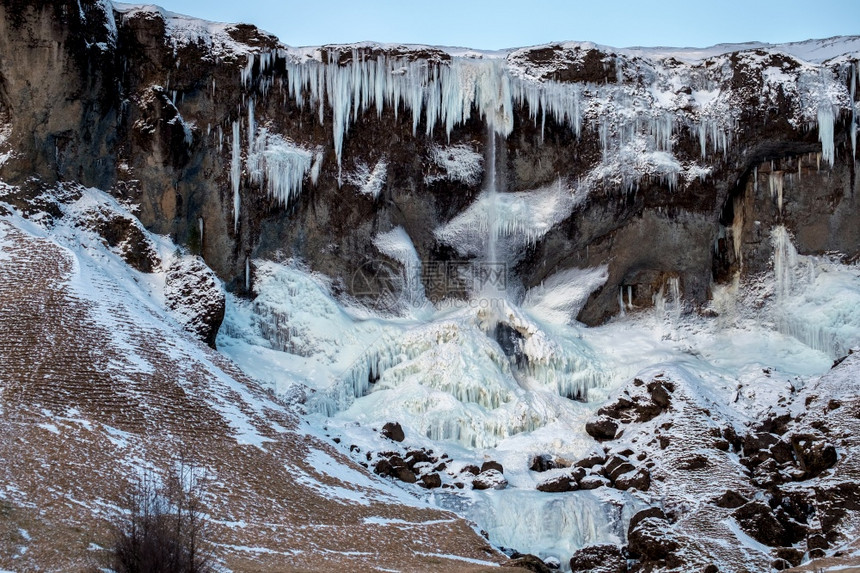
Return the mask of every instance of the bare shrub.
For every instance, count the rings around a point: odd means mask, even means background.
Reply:
[[[126,494],[127,512],[116,526],[113,548],[112,567],[117,573],[207,573],[214,572],[210,547],[206,540],[207,526],[202,500],[204,481],[201,470],[181,460],[175,469],[169,471],[163,483],[153,472],[146,472],[140,476]]]

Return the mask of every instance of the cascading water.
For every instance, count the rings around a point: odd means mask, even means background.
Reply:
[[[487,241],[485,257],[486,262],[491,265],[499,262],[497,249],[498,233],[498,191],[496,185],[496,139],[497,137],[491,127],[488,134],[488,147],[486,163],[487,167],[487,179],[486,190],[488,203],[487,216]]]

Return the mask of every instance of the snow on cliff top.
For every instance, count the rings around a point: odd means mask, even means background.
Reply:
[[[321,47],[336,47],[342,49],[378,48],[383,50],[414,51],[440,51],[454,57],[477,58],[504,58],[518,52],[527,52],[547,47],[560,47],[565,50],[579,48],[584,50],[597,49],[604,52],[656,60],[671,58],[690,64],[733,52],[756,50],[788,54],[798,59],[812,63],[821,63],[840,56],[860,57],[860,36],[838,36],[824,39],[816,39],[778,44],[757,42],[722,44],[703,48],[693,47],[636,47],[618,48],[587,42],[565,42],[499,50],[485,50],[462,47],[436,46],[413,44],[383,43],[370,41],[336,45],[296,47],[284,45],[292,54],[301,58],[317,57]],[[160,14],[166,22],[168,34],[180,44],[195,43],[201,40],[206,44],[220,47],[233,54],[244,54],[261,51],[258,46],[250,46],[236,40],[227,32],[238,24],[213,22],[172,12],[152,4],[132,4],[113,2],[115,12],[125,15],[144,13]],[[275,36],[261,30],[262,35]]]

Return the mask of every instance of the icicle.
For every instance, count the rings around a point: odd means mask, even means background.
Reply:
[[[254,147],[254,139],[256,131],[256,126],[254,112],[254,98],[249,96],[248,103],[248,131],[247,135],[248,145],[248,153],[251,153]]]
[[[618,302],[619,304],[619,313],[621,317],[627,316],[625,310],[624,294],[623,284],[622,286],[619,286]]]
[[[251,82],[253,78],[253,70],[255,59],[255,54],[251,53],[248,56],[246,67],[242,70],[241,75],[241,82],[243,87],[247,87]]]
[[[856,161],[857,135],[857,120],[857,102],[855,101],[857,84],[860,80],[857,71],[860,66],[860,61],[851,67],[850,96],[852,109],[852,114],[850,131],[850,135],[852,146],[852,156]]]
[[[743,245],[742,238],[744,223],[744,198],[741,196],[733,198],[733,205],[734,215],[731,228],[732,236],[733,249],[735,257],[739,264],[742,265],[742,249]]]
[[[627,288],[627,292],[628,308],[633,308],[632,297],[632,286],[628,284]]]
[[[198,217],[198,231],[199,235],[200,247],[201,253],[203,249],[204,239],[204,220],[202,217]]]
[[[769,187],[771,198],[777,198],[778,211],[781,215],[783,207],[784,181],[784,171],[771,171],[769,178]]]
[[[249,178],[252,183],[261,187],[265,185],[270,197],[277,200],[281,205],[288,205],[301,191],[304,177],[310,170],[313,184],[318,179],[322,158],[322,151],[313,152],[297,145],[277,134],[270,134],[266,128],[261,128],[254,142],[253,148],[249,150],[246,163]]]
[[[244,276],[245,289],[248,293],[250,290],[250,260],[249,256],[246,256],[245,261],[245,278]]]
[[[834,121],[835,121],[833,109],[829,102],[820,102],[818,109],[818,121],[819,139],[822,145],[822,155],[824,159],[832,167],[834,163],[835,155],[834,132]]]
[[[669,289],[672,300],[673,316],[675,320],[679,319],[681,314],[682,306],[680,287],[680,281],[678,277],[670,277],[668,280]]]
[[[234,233],[238,232],[239,213],[240,205],[240,197],[239,193],[241,172],[241,158],[240,139],[239,122],[235,121],[232,126],[233,130],[232,156],[231,167],[231,179],[233,195],[234,221]]]
[[[792,243],[787,230],[782,224],[774,228],[771,234],[771,238],[774,250],[774,260],[775,292],[778,300],[783,300],[790,294],[793,284],[793,272],[797,265],[797,253]]]

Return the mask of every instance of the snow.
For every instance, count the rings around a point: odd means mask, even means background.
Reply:
[[[404,301],[414,308],[419,308],[427,304],[422,277],[422,264],[419,256],[408,234],[403,227],[399,226],[387,232],[378,235],[374,238],[373,243],[381,253],[399,262],[402,266],[403,296],[407,297]]]
[[[572,323],[592,292],[604,284],[608,277],[608,266],[604,265],[600,267],[583,269],[575,268],[557,272],[549,277],[538,286],[527,291],[522,304],[523,309],[542,321],[558,324],[568,324]]]
[[[754,289],[729,285],[715,287],[714,306],[721,315],[710,319],[686,312],[677,279],[668,279],[655,295],[654,310],[629,309],[626,317],[596,328],[585,328],[573,320],[583,300],[606,279],[606,268],[560,270],[523,295],[521,304],[507,301],[488,306],[438,307],[422,318],[383,318],[357,313],[334,298],[325,280],[295,266],[258,261],[257,299],[253,305],[232,300],[218,345],[244,368],[287,397],[301,387],[312,424],[326,427],[346,443],[380,451],[387,447],[373,430],[394,419],[403,424],[409,446],[444,450],[455,456],[449,468],[490,458],[502,462],[509,485],[506,490],[432,495],[436,503],[464,514],[489,533],[494,544],[565,561],[575,549],[589,543],[623,542],[625,520],[638,503],[632,499],[606,499],[588,491],[553,495],[534,491],[538,476],[526,470],[530,456],[549,453],[570,461],[586,455],[595,444],[581,429],[597,405],[630,378],[663,375],[691,386],[703,402],[729,420],[747,420],[765,410],[781,394],[830,369],[833,357],[860,343],[860,326],[855,319],[860,303],[860,271],[855,267],[793,254],[789,235],[774,229],[775,269]],[[394,228],[376,241],[395,260],[412,260],[411,242],[403,229]],[[504,324],[519,334],[517,357],[506,355],[488,325]],[[273,344],[289,324],[290,340]],[[588,404],[567,399],[570,395],[586,396]]]
[[[459,182],[469,186],[475,186],[480,182],[483,171],[483,156],[466,143],[448,146],[431,145],[430,150],[430,160],[444,172],[428,172],[424,177],[425,184],[432,184],[438,181],[445,180]]]
[[[356,163],[355,171],[346,176],[346,181],[357,188],[359,194],[367,196],[374,200],[378,198],[384,186],[387,176],[388,162],[384,159],[380,159],[371,170],[366,163],[360,161]]]
[[[630,498],[622,516],[620,500],[610,500],[588,491],[554,494],[530,490],[471,491],[465,498],[440,494],[436,496],[440,505],[463,514],[480,525],[490,536],[494,543],[502,547],[517,549],[527,547],[529,552],[544,558],[555,557],[565,564],[577,549],[589,545],[606,543],[623,544],[626,538],[626,524],[635,512],[636,501]]]
[[[284,429],[272,420],[261,426],[259,421],[268,419],[267,411],[279,409],[276,404],[255,394],[226,373],[201,351],[198,342],[184,334],[181,324],[165,308],[166,271],[177,254],[177,246],[168,238],[152,234],[138,226],[162,264],[149,274],[133,270],[85,224],[94,213],[105,212],[128,218],[140,225],[114,198],[97,189],[76,188],[79,198],[61,206],[65,214],[49,230],[35,222],[20,217],[14,213],[5,217],[20,230],[56,243],[70,263],[71,271],[63,278],[66,289],[87,309],[87,320],[111,338],[111,351],[119,353],[122,359],[112,359],[107,363],[113,377],[120,382],[127,380],[132,385],[135,374],[152,374],[156,366],[131,343],[130,326],[148,333],[156,340],[170,340],[164,349],[188,368],[204,367],[211,374],[207,388],[199,397],[219,413],[230,428],[237,443],[263,448],[271,439],[264,436],[268,432],[280,432]],[[54,425],[65,423],[79,425],[92,431],[93,423],[72,410],[61,416],[51,416]],[[129,438],[119,431],[108,431],[117,445],[122,445]],[[177,382],[191,391],[187,381],[181,375]],[[96,348],[91,351],[97,356],[107,349]]]
[[[463,256],[476,256],[484,254],[486,237],[491,234],[503,251],[494,262],[513,262],[518,253],[522,253],[524,247],[533,245],[556,225],[568,217],[575,207],[584,200],[585,194],[578,189],[571,189],[561,179],[555,184],[534,190],[511,193],[492,193],[486,190],[462,212],[434,232],[438,240],[453,247]]]
[[[184,46],[191,45],[203,45],[215,58],[225,58],[231,56],[245,55],[253,52],[253,48],[232,39],[227,31],[234,25],[207,21],[197,18],[175,13],[153,5],[141,5],[99,0],[106,4],[112,4],[111,16],[115,10],[121,18],[141,17],[148,18],[161,18],[165,23],[166,31],[175,51]]]
[[[269,196],[283,206],[289,205],[301,192],[304,179],[310,172],[312,183],[318,177],[322,156],[322,150],[309,150],[275,133],[271,133],[265,128],[261,127],[255,137],[249,137],[249,149],[246,162],[249,178],[252,183],[261,187],[265,187]]]

